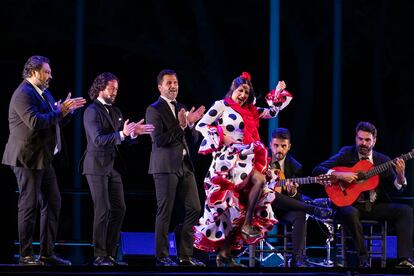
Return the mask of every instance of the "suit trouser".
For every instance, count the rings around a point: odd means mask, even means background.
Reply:
[[[61,198],[54,168],[51,164],[48,168],[41,170],[37,170],[11,166],[16,177],[19,190],[18,203],[18,233],[20,245],[20,256],[28,256],[33,254],[33,249],[32,245],[37,212],[38,203],[40,206],[40,255],[45,256],[49,256],[53,254],[54,247],[54,243],[56,239],[61,205]]]
[[[121,176],[114,168],[108,176],[100,175],[91,175],[87,174],[86,177],[89,185],[94,206],[93,236],[94,250],[94,256],[115,256],[118,244],[121,229],[126,210],[123,187]]]
[[[193,256],[193,226],[196,224],[199,217],[201,208],[199,198],[197,186],[194,174],[190,168],[188,161],[183,161],[180,170],[175,173],[162,173],[153,175],[155,185],[157,202],[157,210],[155,226],[156,252],[156,257],[161,258],[169,256],[168,245],[168,232],[175,201],[177,199],[184,207],[185,211],[185,215],[180,238],[180,244],[179,248],[180,256]]]
[[[312,206],[301,201],[290,197],[283,194],[277,193],[274,202],[272,203],[272,207],[274,210],[278,219],[284,222],[290,223],[293,227],[291,240],[292,238],[293,255],[297,256],[301,256],[304,254],[306,231],[306,213],[304,212],[312,213]]]
[[[386,220],[393,225],[394,224],[397,237],[397,253],[399,258],[412,257],[411,247],[412,249],[413,217],[413,209],[408,205],[396,203],[374,203],[372,206],[370,211],[365,210],[365,204],[354,204],[356,205],[338,208],[338,215],[341,220],[343,220],[345,228],[352,238],[353,238],[354,246],[359,255],[361,261],[367,258],[367,250],[364,243],[363,233],[363,229],[360,219],[377,220]]]

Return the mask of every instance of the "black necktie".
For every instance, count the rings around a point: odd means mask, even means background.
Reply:
[[[178,110],[177,103],[178,102],[174,101],[169,102],[174,106],[174,113],[177,120],[178,120]]]
[[[58,122],[55,126],[56,138],[56,148],[57,152],[55,152],[55,154],[61,150],[61,136],[60,126]],[[53,105],[52,105],[48,99],[48,98],[45,92],[43,92],[42,95],[43,98],[52,112],[54,109]]]
[[[280,171],[281,172],[283,172],[282,168],[281,170],[281,166],[279,162],[280,161],[275,160],[277,161],[273,161],[272,166],[273,169],[276,169]]]
[[[277,161],[274,162],[274,167],[277,169],[281,170],[281,167],[279,162]]]

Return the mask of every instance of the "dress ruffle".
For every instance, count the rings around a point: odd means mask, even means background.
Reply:
[[[206,200],[204,208],[205,208],[203,217],[199,221],[199,225],[194,227],[195,232],[194,237],[194,246],[202,250],[211,252],[216,251],[224,246],[225,240],[231,236],[231,248],[236,250],[241,248],[244,243],[254,243],[261,239],[265,233],[270,230],[277,221],[271,207],[271,203],[275,198],[274,191],[265,185],[262,194],[258,201],[253,217],[252,224],[261,232],[261,237],[253,239],[245,240],[242,238],[240,230],[244,222],[245,218],[248,193],[251,187],[247,180],[254,169],[263,172],[267,169],[267,150],[261,142],[257,142],[249,144],[234,144],[230,146],[223,146],[221,150],[213,153],[213,161],[205,180]]]
[[[218,150],[222,146],[223,140],[223,132],[222,127],[218,126],[216,127],[208,127],[208,133],[202,141],[200,145],[199,152],[201,154],[206,155]]]

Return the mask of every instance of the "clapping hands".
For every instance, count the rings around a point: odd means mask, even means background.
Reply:
[[[182,129],[185,129],[187,126],[187,120],[186,116],[185,112],[186,113],[185,109],[182,108],[178,113],[178,118],[179,124]]]
[[[135,135],[150,134],[154,131],[154,125],[150,124],[144,124],[144,119],[142,119],[137,123],[135,124],[134,133]]]
[[[144,119],[142,119],[138,122],[137,123],[133,122],[129,122],[129,119],[128,119],[124,122],[123,133],[125,136],[129,136],[132,134],[136,136],[145,134],[149,134],[154,130],[154,126],[151,124],[144,124]]]
[[[82,97],[71,98],[71,94],[69,91],[68,95],[63,103],[62,103],[60,99],[57,103],[56,101],[57,110],[58,108],[62,113],[63,117],[65,117],[65,116],[73,111],[82,107],[86,104],[86,100]]]
[[[186,115],[186,111],[183,107],[178,113],[178,119],[180,127],[183,128],[183,129],[187,127],[187,123],[191,125],[198,121],[203,116],[205,111],[205,107],[204,106],[200,106],[196,111],[195,108],[196,107],[192,107],[190,111]]]
[[[206,108],[204,106],[200,106],[196,111],[195,108],[196,107],[192,107],[187,116],[187,120],[189,124],[192,124],[196,122],[201,119],[204,114]]]

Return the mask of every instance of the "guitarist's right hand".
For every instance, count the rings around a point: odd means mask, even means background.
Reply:
[[[335,176],[338,180],[340,180],[344,181],[348,183],[351,183],[358,180],[358,174],[353,172],[341,172],[333,171],[331,174]]]

